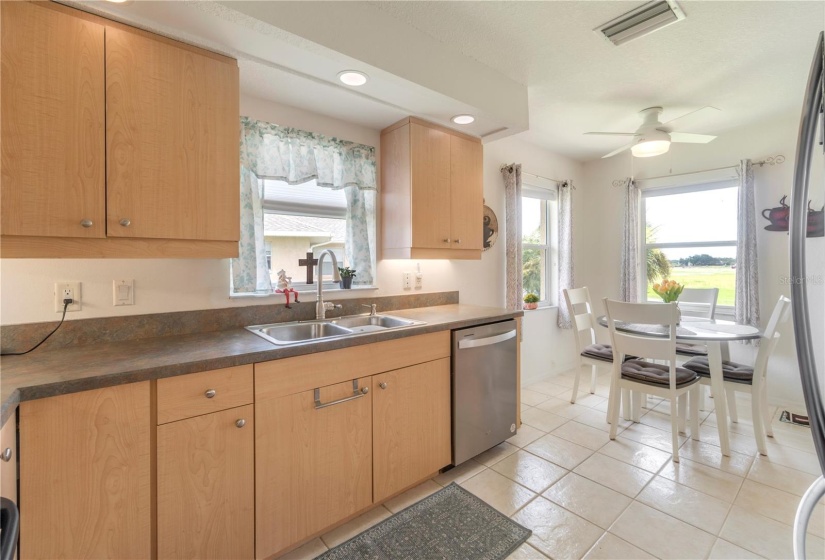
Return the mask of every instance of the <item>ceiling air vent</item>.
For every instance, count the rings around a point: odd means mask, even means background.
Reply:
[[[657,0],[645,4],[593,30],[605,39],[618,46],[663,28],[685,18],[685,14],[674,0]]]

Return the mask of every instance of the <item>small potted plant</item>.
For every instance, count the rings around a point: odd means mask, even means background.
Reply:
[[[537,309],[540,299],[535,293],[529,292],[524,295],[523,299],[524,303],[523,308],[527,310],[532,310]]]
[[[340,273],[341,280],[339,284],[341,289],[351,289],[353,279],[356,275],[356,270],[350,269],[350,267],[338,267],[339,275]]]

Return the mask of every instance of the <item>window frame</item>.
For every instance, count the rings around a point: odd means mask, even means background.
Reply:
[[[525,250],[534,249],[544,252],[545,295],[538,303],[539,308],[549,308],[558,307],[558,185],[554,183],[542,184],[540,180],[523,181],[521,197],[523,207],[523,199],[528,198],[540,201],[545,225],[545,243],[522,243],[522,258]],[[549,191],[545,196],[541,191]],[[536,194],[541,196],[530,196],[530,193]]]
[[[675,242],[655,243],[647,244],[646,239],[646,200],[649,198],[732,188],[739,188],[738,183],[733,180],[726,179],[704,183],[670,186],[641,188],[640,219],[640,238],[639,275],[644,280],[640,288],[639,301],[643,302],[658,301],[647,298],[647,249],[672,249],[722,247],[736,247],[738,239],[694,242]],[[735,305],[716,305],[716,313],[725,316],[733,316],[735,312]],[[738,212],[735,218],[738,222]]]

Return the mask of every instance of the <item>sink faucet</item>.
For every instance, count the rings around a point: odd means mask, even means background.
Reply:
[[[325,319],[326,311],[336,308],[341,308],[341,305],[336,305],[330,302],[323,302],[323,291],[322,270],[324,259],[328,254],[332,260],[333,274],[333,280],[339,283],[341,279],[338,269],[338,263],[335,254],[329,249],[322,252],[318,258],[317,269],[317,276],[318,282],[316,300],[316,320],[321,320]]]

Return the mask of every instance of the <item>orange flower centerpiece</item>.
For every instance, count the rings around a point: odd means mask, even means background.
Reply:
[[[668,280],[666,277],[661,284],[657,283],[653,284],[653,291],[666,303],[677,301],[684,288],[684,286],[673,280]]]

